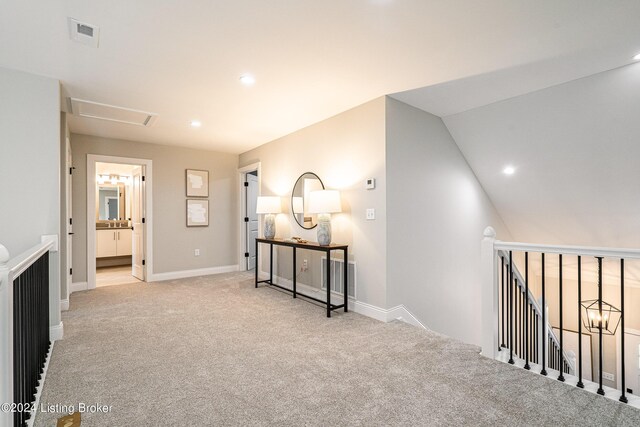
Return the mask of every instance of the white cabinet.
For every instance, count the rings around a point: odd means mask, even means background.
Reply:
[[[96,258],[119,256],[127,256],[132,254],[132,229],[107,229],[105,230],[96,230]]]
[[[117,243],[117,247],[116,252],[117,256],[128,256],[132,255],[132,229],[122,229],[117,231],[116,238]]]

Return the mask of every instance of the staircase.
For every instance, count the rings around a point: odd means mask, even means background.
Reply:
[[[640,262],[640,249],[628,249],[564,246],[497,241],[494,228],[486,227],[482,244],[481,298],[482,302],[482,355],[532,371],[640,409],[640,395],[626,388],[625,369],[639,362],[633,357],[626,361],[625,350],[625,279],[626,261]],[[618,348],[607,347],[607,354],[614,352],[618,375],[604,383],[603,362],[605,350],[604,336],[615,336]],[[550,328],[547,300],[550,290],[545,287],[550,278],[559,299],[551,311],[558,320],[558,334]],[[562,324],[565,319],[575,323],[577,340],[577,356],[565,348],[563,339],[569,329]],[[540,278],[540,288],[536,287],[537,299],[529,288],[529,259],[539,262],[535,277]],[[583,364],[593,359],[597,360],[592,381],[583,378]],[[524,257],[524,274],[515,266],[513,254]],[[583,337],[588,334],[593,343],[593,350],[583,351]],[[608,285],[607,298],[603,298],[603,284]],[[544,270],[551,265],[555,267],[552,274]],[[609,273],[602,279],[605,267]],[[584,280],[583,273],[588,273],[588,279]],[[626,309],[637,311],[637,306]],[[614,289],[618,295],[611,295]]]
[[[530,363],[545,365],[553,370],[567,374],[575,375],[576,371],[575,353],[565,351],[560,340],[553,330],[548,320],[548,308],[545,303],[545,311],[543,316],[542,307],[542,301],[538,301],[526,285],[526,281],[514,263],[512,264],[510,252],[500,250],[497,255],[500,260],[500,276],[499,302],[500,358],[504,358],[509,355],[507,361],[515,363],[515,359],[520,359],[526,369],[530,369]]]

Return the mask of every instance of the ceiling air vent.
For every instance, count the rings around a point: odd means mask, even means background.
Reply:
[[[68,17],[68,23],[70,35],[70,38],[74,41],[88,45],[94,47],[98,48],[99,38],[99,34],[100,30],[97,26],[86,23],[81,22],[75,19]]]
[[[116,106],[84,100],[73,98],[68,98],[69,108],[72,114],[77,116],[128,124],[148,127],[151,126],[157,117],[157,114],[153,113]]]

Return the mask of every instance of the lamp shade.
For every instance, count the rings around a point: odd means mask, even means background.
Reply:
[[[256,214],[274,214],[281,213],[281,201],[280,197],[274,196],[258,196],[257,203]]]
[[[341,212],[340,192],[336,190],[319,190],[310,192],[309,213],[321,214],[322,213],[332,213]]]

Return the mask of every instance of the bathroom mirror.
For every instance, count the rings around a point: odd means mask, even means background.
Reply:
[[[111,183],[97,184],[97,192],[98,198],[96,206],[96,219],[101,220],[125,220],[125,185],[122,183],[111,184]]]
[[[310,191],[323,190],[324,186],[320,178],[314,173],[310,172],[306,172],[298,178],[292,190],[291,205],[293,215],[298,225],[305,229],[313,229],[317,224],[317,219],[316,214],[312,214],[308,213],[309,195]]]

